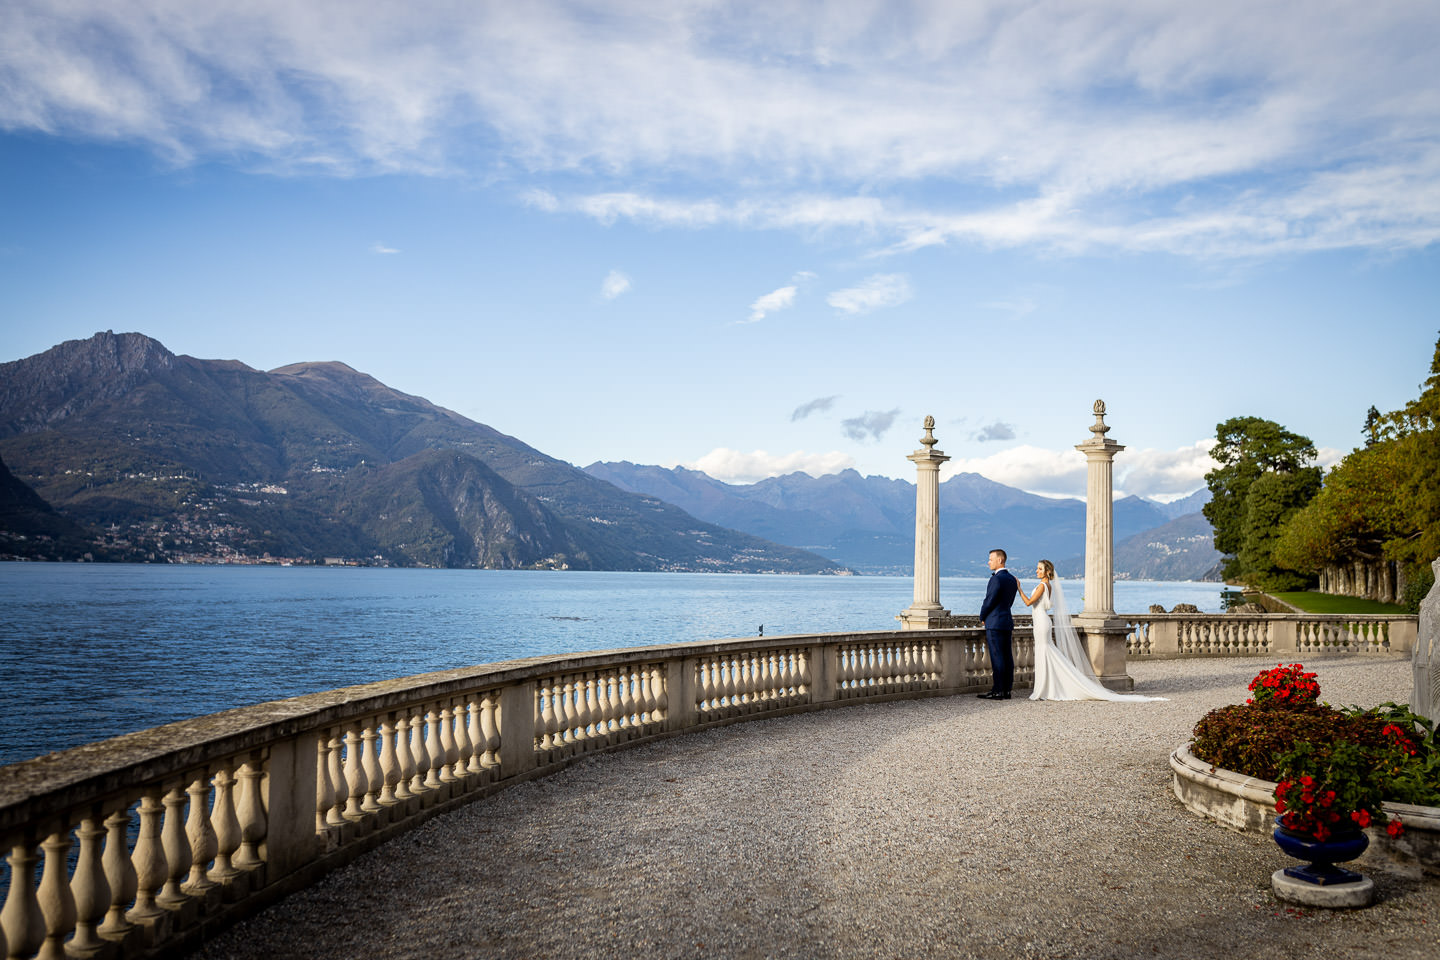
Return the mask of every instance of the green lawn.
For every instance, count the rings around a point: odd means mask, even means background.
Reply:
[[[1404,614],[1408,612],[1399,605],[1352,597],[1332,595],[1307,591],[1272,594],[1277,598],[1308,613],[1327,614]]]

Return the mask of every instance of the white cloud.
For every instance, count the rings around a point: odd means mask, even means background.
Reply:
[[[1045,496],[1084,498],[1086,491],[1087,464],[1085,457],[1073,449],[1056,451],[1021,444],[981,458],[956,458],[942,466],[942,479],[961,472],[977,473],[992,480]],[[1128,449],[1118,454],[1114,462],[1113,484],[1116,495],[1135,495],[1167,500],[1191,493],[1205,486],[1204,474],[1218,465],[1208,454],[1216,441],[1209,439],[1176,450]]]
[[[398,254],[401,250],[389,247],[378,241],[372,245],[371,249],[374,254],[385,255]]]
[[[854,466],[853,458],[838,451],[814,454],[801,451],[785,454],[772,455],[761,449],[748,453],[726,448],[718,448],[693,461],[682,465],[703,472],[716,479],[732,483],[752,483],[766,478],[797,472],[803,472],[815,477],[838,472]]]
[[[613,300],[628,291],[631,287],[630,278],[625,274],[616,270],[611,270],[604,278],[601,285],[600,295],[606,300]]]
[[[879,308],[894,306],[910,300],[913,294],[906,276],[901,274],[878,274],[868,277],[857,286],[832,292],[825,300],[828,304],[843,313],[853,315],[866,313]]]
[[[1440,15],[1435,3],[1327,4],[1319,17],[1292,0],[1214,0],[1205,4],[1140,4],[1126,0],[880,4],[771,3],[471,4],[426,0],[400,6],[355,0],[178,2],[174,0],[7,0],[0,47],[0,130],[147,145],[175,164],[218,158],[259,169],[334,175],[393,172],[512,181],[537,208],[700,227],[724,223],[861,231],[896,253],[950,242],[1081,250],[1160,250],[1207,258],[1352,247],[1411,249],[1440,241],[1440,87],[1433,65]],[[563,172],[576,194],[563,197],[536,181]],[[639,183],[663,185],[652,197],[636,191]]]
[[[749,317],[745,322],[754,323],[779,310],[787,308],[794,304],[797,291],[797,286],[789,285],[777,289],[756,299],[751,305]]]

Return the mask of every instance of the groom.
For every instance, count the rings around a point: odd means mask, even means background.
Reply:
[[[1012,636],[1013,632],[1013,619],[1011,610],[1018,588],[1018,581],[1005,568],[1007,557],[1005,550],[996,548],[989,552],[988,565],[992,572],[980,614],[986,629],[986,646],[992,668],[992,690],[978,695],[979,699],[1000,700],[1011,699],[1014,669]]]

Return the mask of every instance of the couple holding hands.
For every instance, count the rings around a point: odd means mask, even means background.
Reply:
[[[1030,700],[1102,700],[1122,702],[1147,702],[1166,699],[1112,692],[1100,684],[1070,619],[1062,589],[1055,577],[1054,565],[1048,560],[1037,561],[1036,576],[1040,582],[1029,595],[1022,593],[1017,579],[1006,569],[1007,555],[1001,548],[989,552],[988,565],[992,571],[980,613],[986,629],[986,645],[992,669],[992,690],[977,697],[988,700],[1010,700],[1014,674],[1012,606],[1017,594],[1032,611],[1034,639],[1034,682]]]

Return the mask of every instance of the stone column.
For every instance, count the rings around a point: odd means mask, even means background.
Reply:
[[[1092,408],[1097,422],[1089,428],[1093,438],[1074,447],[1087,457],[1087,515],[1085,558],[1085,599],[1083,612],[1074,619],[1077,630],[1084,635],[1095,672],[1104,685],[1113,689],[1133,689],[1133,680],[1127,673],[1125,639],[1128,629],[1125,621],[1115,617],[1113,592],[1113,458],[1125,447],[1104,436],[1111,429],[1103,422],[1106,411],[1104,401],[1097,399]]]
[[[938,473],[940,465],[950,458],[934,447],[938,441],[933,437],[934,416],[926,416],[924,423],[925,436],[920,441],[923,446],[908,457],[917,466],[916,497],[916,519],[913,603],[899,617],[903,630],[932,629],[941,626],[942,619],[950,616],[949,611],[942,608],[939,601]]]

